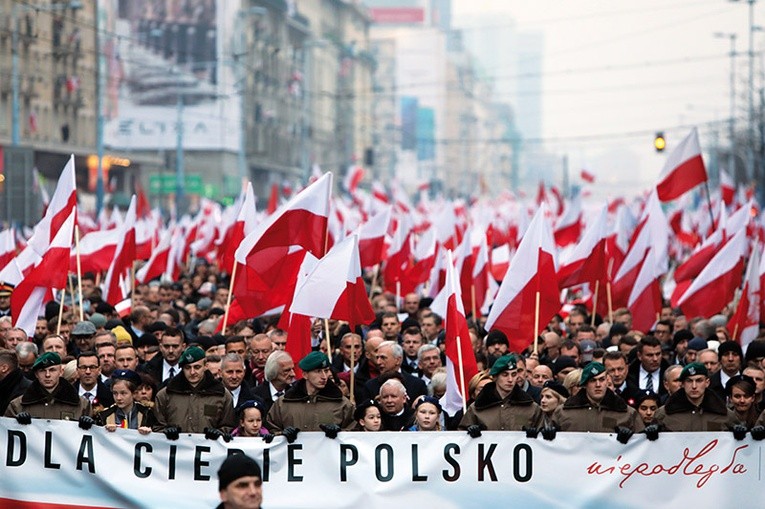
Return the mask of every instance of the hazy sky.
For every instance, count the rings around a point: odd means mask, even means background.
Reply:
[[[720,130],[719,143],[728,144],[727,125],[721,122],[729,118],[730,39],[713,37],[715,32],[737,33],[737,115],[742,122],[746,119],[748,64],[748,6],[745,1],[705,0],[454,0],[454,25],[466,24],[467,15],[486,12],[494,17],[467,30],[504,30],[513,18],[518,31],[541,31],[545,37],[543,84],[543,139],[548,150],[569,155],[572,174],[583,166],[595,173],[603,184],[612,184],[622,188],[650,185],[659,173],[665,156],[654,153],[652,142],[654,131],[664,130],[667,134],[669,149],[687,134],[689,124],[698,124],[705,150],[713,147],[715,129]],[[494,68],[485,71],[498,79],[512,79],[512,70]],[[755,22],[765,24],[765,8],[760,1],[755,8]],[[760,88],[761,57],[756,54],[755,87]],[[765,43],[765,32],[755,32],[755,52]]]

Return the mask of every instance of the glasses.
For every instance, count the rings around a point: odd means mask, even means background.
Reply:
[[[78,366],[78,369],[82,371],[94,371],[98,369],[100,367],[96,365],[87,365],[85,366]]]

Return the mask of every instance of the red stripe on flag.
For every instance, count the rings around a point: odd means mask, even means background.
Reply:
[[[670,172],[656,187],[659,199],[663,202],[673,200],[681,196],[698,185],[705,182],[707,177],[702,157],[700,154],[685,161]]]
[[[5,498],[0,498],[0,507],[7,509],[114,509],[113,507],[105,506],[95,506],[78,504],[74,505],[53,503],[49,503],[34,501],[24,501]]]

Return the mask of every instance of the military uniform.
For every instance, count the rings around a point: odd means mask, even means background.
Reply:
[[[666,404],[657,410],[655,418],[665,431],[723,431],[730,430],[735,424],[740,424],[733,411],[727,408],[722,400],[710,389],[706,390],[701,404],[697,407],[693,405],[686,395],[685,391],[682,387],[668,399]]]
[[[80,397],[76,389],[65,379],[61,378],[56,388],[50,393],[35,379],[22,395],[12,400],[5,411],[5,417],[15,417],[22,412],[28,413],[34,418],[57,420],[72,420],[77,421],[82,416],[91,416],[91,406],[87,399]]]
[[[227,433],[231,431],[236,425],[232,396],[220,382],[216,380],[210,372],[206,371],[203,378],[196,387],[192,386],[183,374],[173,377],[163,389],[157,394],[154,411],[158,423],[152,427],[154,431],[161,431],[170,426],[179,426],[183,432],[196,433],[203,433],[206,428],[214,428]]]
[[[588,398],[586,390],[582,389],[576,395],[569,398],[553,412],[552,421],[556,428],[563,431],[598,432],[614,432],[615,428],[622,427],[638,432],[644,430],[644,425],[636,410],[628,405],[623,399],[608,389],[599,404],[595,404]]]
[[[541,409],[534,401],[532,397],[517,385],[513,389],[503,400],[496,389],[496,382],[489,382],[482,390],[476,398],[475,402],[469,406],[467,412],[460,422],[459,429],[464,430],[474,424],[482,425],[486,430],[520,431],[524,427],[530,427],[537,428],[541,425],[543,416]]]
[[[352,430],[356,424],[353,418],[354,407],[335,384],[330,381],[326,386],[310,397],[307,392],[305,379],[301,379],[285,392],[284,396],[276,401],[269,411],[267,418],[267,428],[271,431],[279,432],[288,427],[294,427],[301,431],[319,431],[322,424],[335,424],[346,430]]]

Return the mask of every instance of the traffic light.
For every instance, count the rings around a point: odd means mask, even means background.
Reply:
[[[654,146],[657,152],[663,152],[666,147],[666,140],[663,132],[657,132],[655,136],[654,142]]]

